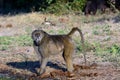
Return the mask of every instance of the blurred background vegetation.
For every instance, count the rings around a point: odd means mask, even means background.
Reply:
[[[86,4],[89,7],[94,8],[94,7],[96,4],[98,8],[103,8],[105,5],[105,8],[109,6],[110,9],[112,7],[113,8],[117,7],[115,8],[120,8],[119,3],[120,5],[120,1],[118,0],[0,0],[0,13],[5,13],[3,14],[8,13],[6,14],[11,13],[27,12],[41,11],[40,12],[55,14],[63,14],[74,13],[72,12],[76,13],[80,13],[84,11]]]
[[[60,13],[65,14],[71,11],[82,11],[84,6],[85,6],[85,4],[86,0],[0,0],[0,4],[1,12],[6,13],[11,12],[9,11],[13,12],[12,11],[17,13],[19,11],[24,12],[39,11],[53,13]]]

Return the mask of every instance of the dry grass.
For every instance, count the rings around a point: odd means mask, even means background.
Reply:
[[[93,78],[99,80],[100,76],[102,80],[108,80],[111,74],[111,79],[118,79],[119,77],[120,57],[119,59],[120,53],[119,54],[120,42],[120,35],[119,37],[120,31],[120,18],[119,14],[108,14],[92,16],[74,15],[68,15],[58,16],[45,14],[35,13],[29,13],[27,14],[21,14],[13,16],[0,16],[0,48],[2,47],[4,49],[0,49],[0,64],[0,70],[3,69],[3,71],[0,71],[0,75],[1,73],[6,71],[7,68],[11,75],[16,74],[14,75],[15,77],[17,73],[18,74],[22,75],[25,70],[25,72],[24,77],[25,75],[29,76],[34,75],[34,68],[38,68],[39,66],[36,56],[32,47],[31,36],[31,32],[36,29],[42,29],[46,31],[51,34],[63,34],[68,33],[71,29],[73,27],[78,27],[83,30],[82,31],[84,35],[86,43],[87,49],[86,48],[88,65],[92,64],[93,63],[97,63],[99,69],[97,70],[101,72],[102,73],[97,76],[98,77],[94,76],[94,73],[98,74],[99,73],[93,72],[91,73],[92,77],[90,76],[91,77],[85,76],[90,74],[86,74],[80,78],[83,80],[88,79],[88,80]],[[77,49],[77,53],[73,55],[73,60],[75,64],[83,64],[83,57],[80,51],[78,50]],[[81,46],[79,45],[80,41],[79,34],[75,32],[74,38],[77,48],[81,49]],[[65,65],[63,59],[60,58],[62,57],[57,57],[54,59],[52,59],[53,63],[55,62],[60,65],[59,61],[62,62],[61,65],[63,66]],[[109,71],[107,70],[104,74],[104,69],[102,69],[106,67],[102,67],[100,66],[107,65],[107,68],[108,68],[112,69],[111,70],[110,74]],[[49,21],[55,25],[49,24],[45,24],[44,20],[46,17],[48,22]],[[47,67],[47,72],[53,71],[53,67],[51,70],[51,67]],[[113,53],[110,53],[109,48],[107,52],[107,47],[111,48]],[[2,66],[7,66],[4,71]],[[117,44],[118,49],[113,46]],[[49,66],[53,65],[57,65],[55,64],[50,64]],[[79,70],[79,74],[80,72],[85,70]],[[5,65],[9,63],[11,65]],[[61,72],[59,72],[65,74],[67,73]],[[55,61],[59,59],[57,62]],[[100,65],[100,63],[104,63],[102,64]],[[107,62],[110,64],[105,63]],[[114,69],[117,68],[118,70]],[[11,70],[13,71],[9,71],[9,70]],[[35,64],[33,65],[30,64]]]

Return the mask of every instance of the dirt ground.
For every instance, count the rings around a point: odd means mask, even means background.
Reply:
[[[46,72],[42,75],[40,76],[36,75],[36,71],[39,67],[40,65],[37,57],[32,46],[12,46],[10,49],[6,50],[1,50],[0,53],[0,80],[5,80],[4,78],[12,80],[120,80],[120,66],[117,67],[113,65],[115,63],[109,61],[103,62],[101,57],[96,56],[92,51],[88,52],[87,53],[87,63],[85,66],[84,62],[84,59],[82,54],[75,53],[73,54],[74,72],[72,73],[67,72],[65,63],[61,55],[52,56],[50,61],[48,63],[46,68]],[[105,45],[111,45],[112,43],[116,43],[120,44],[120,17],[117,15],[112,15],[114,16],[108,15],[106,18],[106,15],[101,18],[102,17],[97,17],[96,20],[87,19],[85,16],[81,18],[77,16],[72,17],[70,16],[56,16],[47,15],[48,16],[48,20],[50,20],[55,23],[50,25],[46,24],[42,24],[45,26],[43,27],[42,27],[44,30],[49,32],[53,30],[56,30],[56,32],[52,32],[56,35],[58,30],[62,30],[66,29],[68,33],[71,27],[67,27],[70,26],[80,26],[84,34],[86,39],[90,42],[98,41]],[[35,13],[31,13],[29,14],[20,15],[12,16],[1,16],[0,19],[0,37],[7,36],[16,36],[24,34],[28,34],[32,31],[37,28],[41,28],[41,24],[46,16],[41,14]],[[107,25],[105,24],[110,24],[108,25],[112,27],[109,29],[113,32],[112,35],[92,35],[92,33],[93,27],[98,26]],[[105,41],[107,37],[111,37],[111,41]],[[89,18],[92,18],[91,15]]]
[[[89,60],[89,64],[85,65],[82,56],[77,54],[74,54],[73,58],[74,66],[75,69],[73,73],[70,73],[66,71],[65,63],[61,56],[59,55],[54,57],[54,60],[52,56],[51,59],[51,60],[47,65],[46,72],[41,76],[37,76],[36,71],[36,69],[38,69],[40,65],[39,64],[38,59],[35,58],[37,57],[34,53],[33,55],[33,51],[32,47],[26,47],[22,48],[18,48],[20,49],[19,51],[21,50],[25,53],[16,53],[18,52],[17,50],[13,52],[0,52],[1,53],[3,53],[0,59],[1,60],[0,69],[0,75],[1,77],[5,77],[10,78],[16,80],[16,79],[21,80],[21,79],[24,80],[24,79],[29,80],[119,80],[120,78],[120,69],[119,67],[117,68],[112,65],[112,63],[108,62],[90,62]],[[27,58],[25,58],[25,55],[27,55]],[[93,56],[91,53],[90,56]],[[26,51],[29,50],[29,52]],[[90,60],[92,59],[87,59]],[[32,55],[32,59],[31,57]]]

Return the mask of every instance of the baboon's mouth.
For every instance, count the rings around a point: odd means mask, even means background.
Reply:
[[[39,46],[38,42],[34,41],[33,41],[35,46]]]

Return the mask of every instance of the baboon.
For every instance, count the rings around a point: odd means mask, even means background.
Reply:
[[[90,14],[95,15],[97,11],[98,10],[100,10],[103,14],[108,6],[109,8],[109,4],[106,2],[109,0],[87,0],[84,10],[85,14],[86,15]]]
[[[97,1],[95,0],[88,0],[85,6],[85,10],[83,11],[85,11],[85,15],[86,15],[90,14],[95,15],[97,11]]]
[[[75,49],[74,43],[72,39],[72,35],[77,31],[80,33],[82,45],[84,46],[84,40],[83,35],[81,31],[81,30],[76,27],[75,28],[71,28],[73,29],[67,34],[61,35],[51,35],[42,30],[34,30],[32,33],[33,44],[34,48],[40,59],[40,63],[41,63],[40,69],[38,73],[40,75],[45,72],[45,68],[50,56],[53,55],[60,53],[62,53],[62,55],[66,63],[67,69],[70,73],[71,72],[74,70],[72,60],[72,54],[74,53],[74,49]]]
[[[115,0],[115,6],[119,11],[120,9],[120,0]]]

